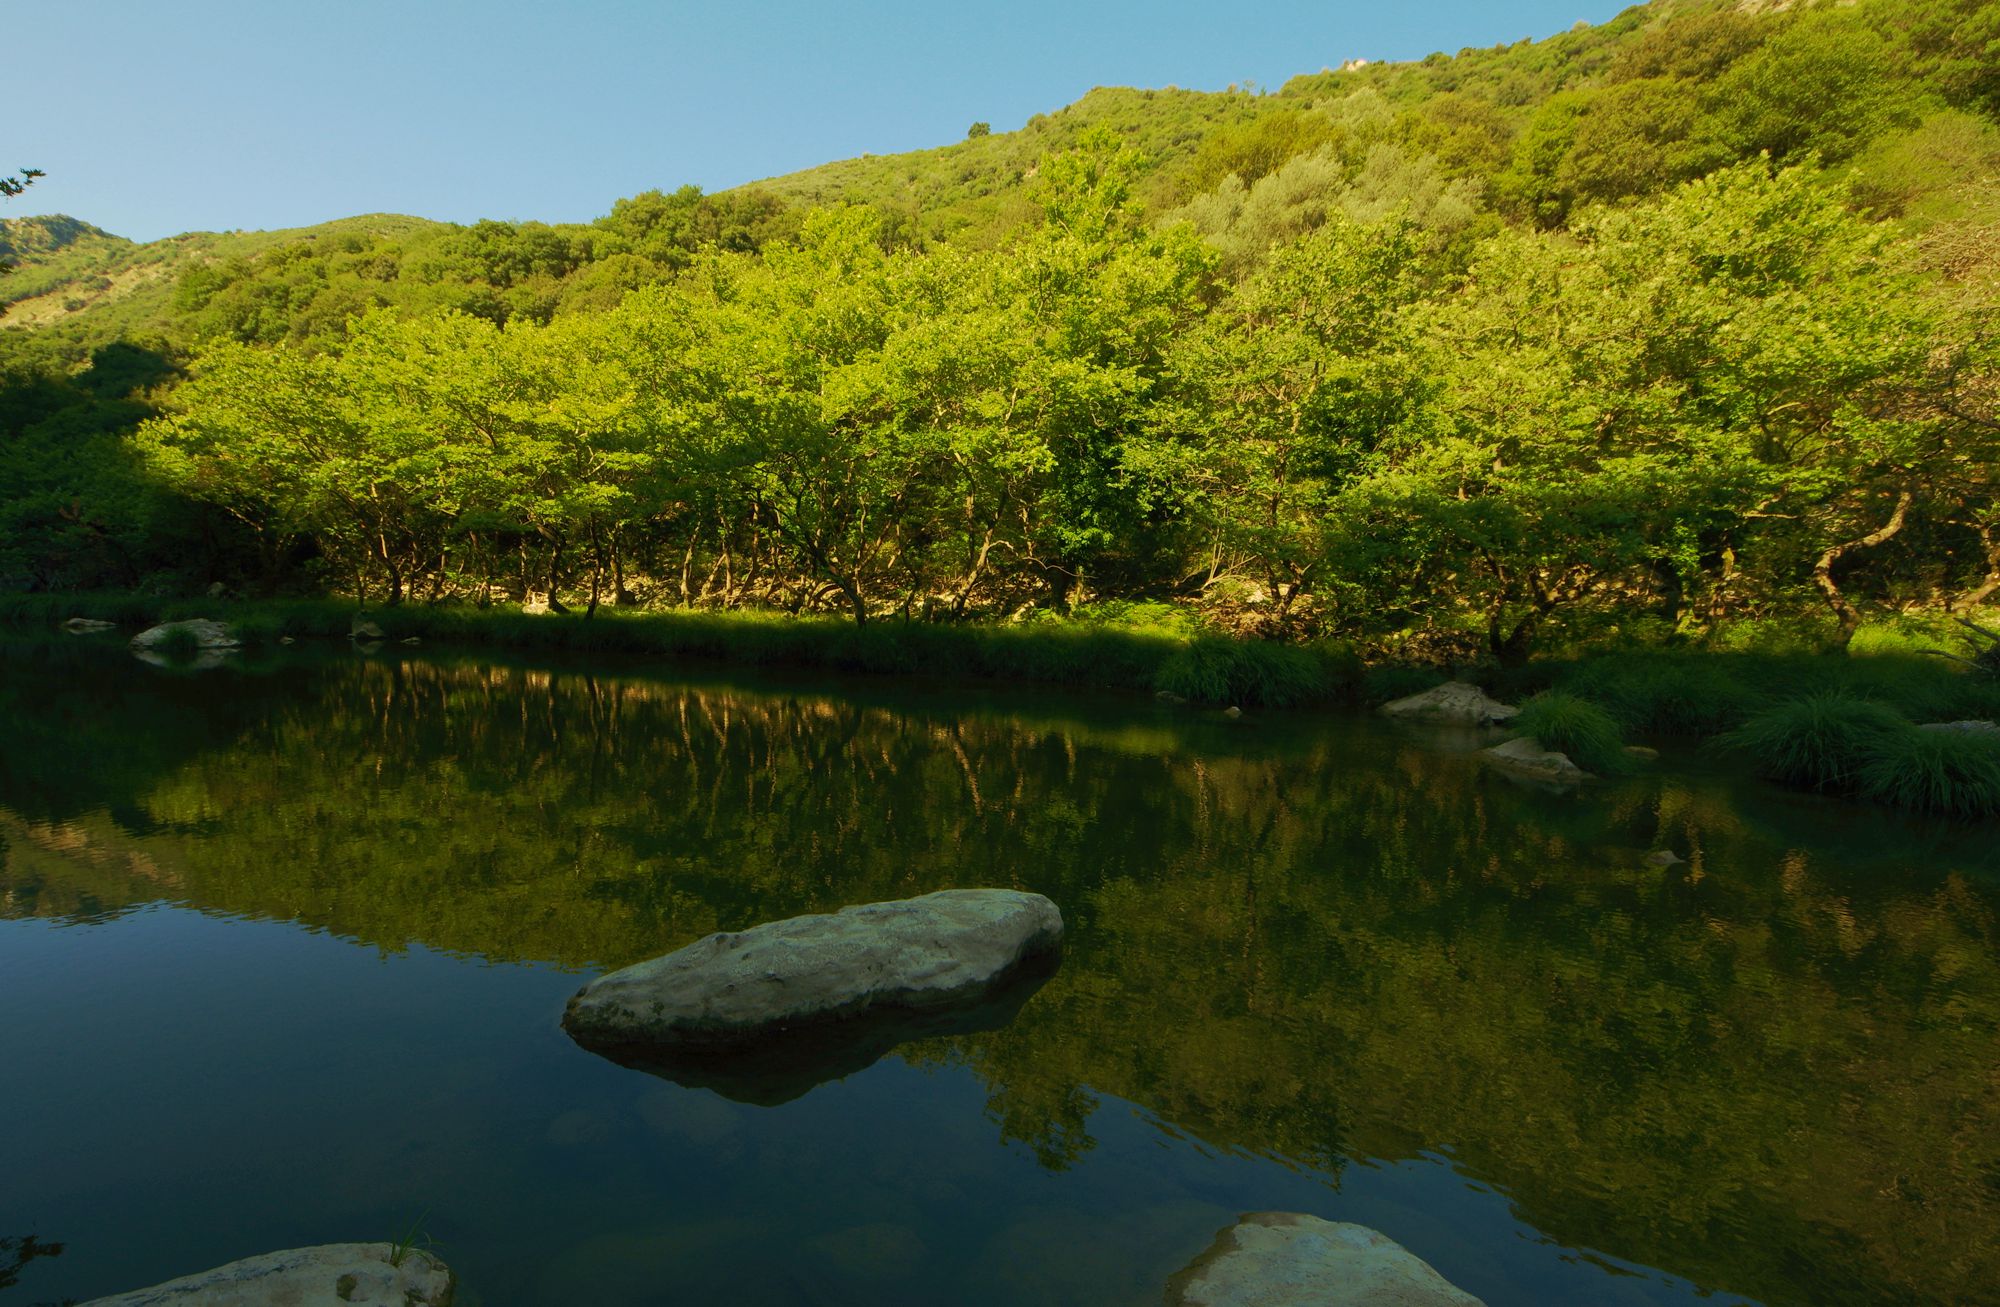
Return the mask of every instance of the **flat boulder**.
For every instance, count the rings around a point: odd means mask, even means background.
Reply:
[[[1492,699],[1474,684],[1453,681],[1388,703],[1380,710],[1386,715],[1410,721],[1439,724],[1477,726],[1493,725],[1511,720],[1519,710]]]
[[[377,1242],[322,1245],[261,1255],[148,1288],[95,1300],[85,1307],[450,1307],[454,1293],[454,1277],[442,1261],[427,1252]]]
[[[1558,784],[1573,784],[1589,778],[1589,774],[1579,767],[1565,754],[1545,749],[1537,740],[1529,737],[1520,737],[1480,752],[1483,759],[1501,769],[1529,779]]]
[[[585,985],[568,1003],[562,1024],[576,1041],[599,1052],[634,1047],[655,1050],[739,1047],[799,1028],[836,1023],[874,1012],[927,1013],[975,1003],[1006,987],[1015,972],[1058,949],[1064,923],[1054,902],[1038,894],[998,889],[962,889],[790,918],[743,931],[715,933],[669,954],[603,976]]]
[[[235,648],[241,646],[230,627],[221,622],[207,619],[193,619],[154,625],[134,636],[130,643],[133,650],[141,652],[155,652],[163,645],[183,639],[192,641],[193,647],[205,650]]]
[[[61,624],[66,632],[77,635],[99,633],[114,629],[116,623],[95,619],[72,617]]]
[[[1245,1215],[1237,1224],[1220,1232],[1210,1248],[1168,1282],[1167,1307],[1484,1307],[1480,1300],[1450,1284],[1431,1266],[1378,1231],[1357,1224],[1332,1222],[1299,1213],[1264,1212]]]
[[[2000,723],[1987,720],[1961,720],[1950,722],[1927,723],[1920,725],[1918,729],[1931,732],[1977,735],[2000,739]]]

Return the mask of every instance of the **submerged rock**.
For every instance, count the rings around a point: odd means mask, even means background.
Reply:
[[[1480,1300],[1452,1285],[1428,1264],[1381,1233],[1367,1227],[1292,1213],[1250,1213],[1218,1235],[1211,1247],[1168,1283],[1167,1307],[1484,1307]]]
[[[341,1307],[449,1307],[454,1295],[454,1278],[442,1260],[416,1248],[398,1251],[387,1243],[335,1244],[264,1254],[149,1288],[95,1300],[83,1307]]]
[[[1535,780],[1560,784],[1571,784],[1587,779],[1589,775],[1563,753],[1544,749],[1539,742],[1529,737],[1520,737],[1482,751],[1481,756],[1490,763],[1507,771]]]
[[[1519,710],[1489,698],[1478,686],[1463,682],[1449,682],[1421,693],[1393,701],[1383,706],[1381,710],[1385,715],[1418,722],[1479,726],[1501,723],[1514,717]]]
[[[1961,721],[1930,723],[1922,724],[1917,728],[1925,731],[1985,735],[2000,737],[2000,723],[1986,720],[1959,720]]]
[[[240,647],[240,642],[226,624],[208,619],[192,619],[157,625],[135,635],[129,644],[137,652],[155,652],[162,646],[184,640],[191,641],[194,647],[205,651]]]
[[[905,1039],[1003,1025],[1050,972],[1064,926],[1057,906],[1041,895],[1008,890],[953,890],[777,921],[742,932],[713,934],[673,953],[601,977],[584,986],[569,1002],[562,1023],[577,1043],[625,1064],[755,1101],[794,1096],[824,1079],[862,1068]]]
[[[95,619],[72,617],[62,624],[64,630],[71,634],[92,634],[114,629],[116,623]]]

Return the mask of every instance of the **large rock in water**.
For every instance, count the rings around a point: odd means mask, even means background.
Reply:
[[[670,954],[605,975],[583,987],[570,1001],[562,1022],[576,1042],[615,1061],[751,1102],[784,1102],[823,1081],[861,1069],[905,1039],[989,1029],[1005,1024],[1051,972],[1064,925],[1056,905],[1041,895],[1008,890],[953,890],[768,923],[747,931],[713,934]]]
[[[1514,717],[1519,710],[1491,699],[1477,686],[1463,682],[1449,682],[1421,693],[1393,701],[1383,706],[1381,711],[1386,715],[1412,721],[1442,724],[1480,726],[1502,723]]]
[[[422,1250],[408,1249],[397,1255],[390,1244],[377,1242],[324,1245],[257,1256],[149,1288],[96,1300],[84,1307],[372,1307],[449,1307],[454,1295],[454,1278],[442,1261]]]
[[[1480,1300],[1452,1285],[1425,1262],[1379,1232],[1360,1225],[1332,1222],[1302,1214],[1268,1212],[1245,1215],[1236,1225],[1222,1231],[1209,1249],[1168,1283],[1167,1307],[1484,1307]]]
[[[153,626],[134,636],[130,643],[133,650],[141,652],[153,652],[182,633],[200,650],[239,648],[240,642],[226,624],[208,619],[192,619]]]

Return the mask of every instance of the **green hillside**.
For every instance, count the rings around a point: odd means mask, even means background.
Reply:
[[[1545,40],[1304,74],[1276,91],[1099,90],[1022,128],[910,154],[850,160],[719,194],[646,192],[589,224],[441,223],[375,215],[292,232],[192,235],[136,246],[66,218],[10,223],[0,346],[0,581],[10,588],[359,593],[396,602],[513,599],[841,612],[865,621],[1140,610],[1173,625],[1358,642],[1418,658],[1518,660],[1609,640],[1728,641],[1777,623],[1844,645],[1871,615],[1967,610],[2000,595],[2000,5],[1988,0],[1883,0],[1780,6],[1664,0]]]

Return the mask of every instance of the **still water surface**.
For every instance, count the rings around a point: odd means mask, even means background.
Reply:
[[[0,1054],[0,1239],[60,1241],[63,1252],[28,1261],[0,1305],[86,1300],[278,1247],[423,1232],[480,1304],[1145,1304],[1242,1211],[1289,1209],[1378,1227],[1490,1304],[1899,1303],[2000,1301],[2000,865],[1990,828],[1939,827],[1781,793],[1672,752],[1656,773],[1565,797],[1513,786],[1438,740],[1345,714],[1223,718],[1134,698],[665,673],[640,667],[300,654],[180,675],[77,641],[0,650],[0,974],[7,1042]],[[571,1045],[556,1020],[580,980],[727,927],[957,885],[1019,885],[1054,897],[1072,925],[1061,969],[1004,1031],[921,1041],[778,1106],[757,1106],[615,1066]]]

